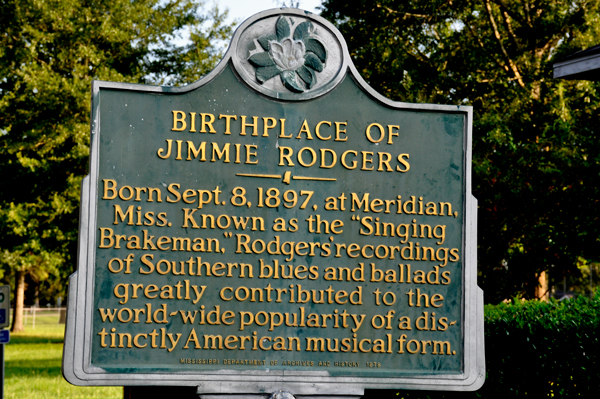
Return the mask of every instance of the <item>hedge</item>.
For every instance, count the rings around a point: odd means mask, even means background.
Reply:
[[[407,399],[420,398],[495,398],[508,397],[547,398],[600,397],[600,289],[592,299],[583,296],[563,301],[552,300],[548,302],[516,300],[509,304],[485,305],[485,324],[486,382],[479,391],[468,393],[456,393],[429,391],[367,391],[365,397],[370,399],[403,398]]]

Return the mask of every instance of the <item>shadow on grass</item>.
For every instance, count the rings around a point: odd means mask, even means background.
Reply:
[[[14,360],[6,361],[5,366],[5,374],[7,378],[36,377],[40,376],[55,377],[62,376],[60,359],[45,359],[39,360]]]
[[[39,334],[41,335],[18,335],[16,334],[11,336],[10,343],[8,344],[42,344],[48,343],[57,344],[62,344],[64,341],[64,337],[59,335],[53,336],[45,335]]]

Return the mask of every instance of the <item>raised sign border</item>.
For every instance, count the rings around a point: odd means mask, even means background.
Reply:
[[[394,102],[375,92],[361,77],[352,62],[343,37],[333,25],[321,17],[299,9],[279,8],[259,13],[245,21],[236,31],[225,56],[214,70],[202,79],[185,87],[166,87],[96,81],[92,83],[92,116],[90,148],[90,174],[83,179],[81,193],[78,268],[69,278],[69,298],[62,368],[64,377],[74,385],[95,386],[115,385],[120,386],[152,385],[197,386],[199,393],[216,394],[268,393],[283,389],[301,395],[361,395],[365,389],[399,389],[473,391],[482,386],[485,378],[483,307],[483,292],[477,285],[476,277],[477,259],[477,200],[471,195],[472,107]],[[465,121],[465,223],[463,231],[464,252],[463,275],[463,305],[464,368],[462,374],[435,375],[417,374],[409,378],[337,377],[323,371],[272,370],[264,372],[227,370],[198,372],[115,374],[90,365],[94,276],[91,272],[94,268],[96,233],[96,212],[100,122],[99,91],[114,89],[139,92],[171,94],[190,92],[205,85],[219,75],[230,62],[241,79],[250,87],[263,95],[286,101],[303,101],[321,96],[332,90],[348,75],[374,100],[395,109],[445,112],[464,115]],[[306,18],[325,28],[334,35],[342,49],[341,68],[331,81],[314,90],[301,93],[277,93],[243,77],[241,61],[236,54],[237,45],[245,31],[257,21],[279,15]]]

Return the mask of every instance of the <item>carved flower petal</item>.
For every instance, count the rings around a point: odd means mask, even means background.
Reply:
[[[293,55],[296,60],[300,60],[303,58],[306,51],[304,42],[300,41],[295,41],[293,44]]]
[[[305,63],[304,57],[305,51],[305,47],[303,41],[297,41],[293,42],[289,54],[286,53],[286,64],[288,70],[296,70]]]
[[[282,41],[281,44],[283,48],[283,52],[285,56],[289,56],[291,54],[293,46],[293,44],[292,40],[288,38]]]
[[[283,70],[287,69],[286,66],[284,59],[284,49],[282,45],[278,42],[276,41],[271,41],[270,43],[269,41],[270,47],[270,48],[269,52],[275,64]]]

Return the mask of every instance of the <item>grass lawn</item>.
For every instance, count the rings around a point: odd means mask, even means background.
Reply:
[[[10,343],[5,345],[5,385],[4,392],[6,398],[23,399],[94,398],[119,399],[123,398],[123,387],[77,387],[70,384],[63,378],[61,370],[61,363],[63,344],[64,325],[57,324],[57,316],[38,316],[34,330],[30,324],[25,327],[26,331],[22,333],[12,334]]]

